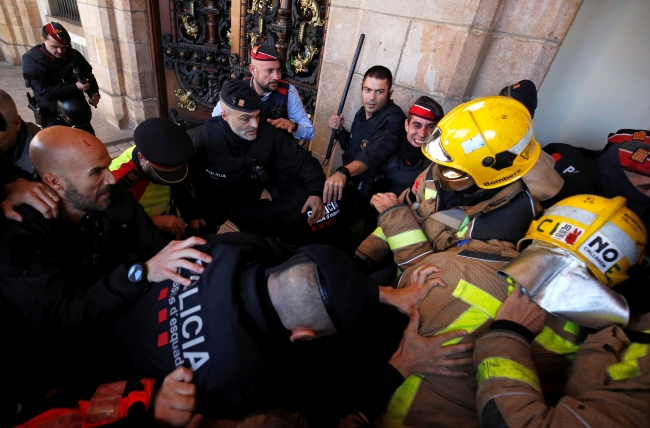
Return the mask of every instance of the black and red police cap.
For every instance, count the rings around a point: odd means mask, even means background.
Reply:
[[[362,274],[352,260],[343,253],[329,246],[321,245],[310,245],[299,248],[299,252],[311,259],[317,265],[317,277],[320,295],[329,316],[333,324],[339,332],[348,330],[360,324],[368,318],[372,310],[379,302],[379,282]]]
[[[259,110],[261,110],[263,105],[260,97],[254,89],[250,85],[250,80],[229,80],[224,83],[220,93],[220,98],[222,105],[226,105],[231,108],[240,111],[248,113]]]
[[[261,42],[258,42],[250,49],[251,59],[261,61],[279,61],[281,67],[284,68],[286,60],[276,49],[269,45],[265,44]]]
[[[134,132],[134,141],[137,149],[148,162],[154,174],[159,181],[170,184],[178,183],[188,175],[188,168],[187,161],[194,155],[194,147],[191,139],[187,132],[167,119],[159,118],[152,118],[146,120],[137,126]]]
[[[69,34],[65,28],[59,23],[55,22],[52,22],[47,24],[43,27],[48,34],[48,36],[55,40],[57,42],[66,46],[71,46],[71,38]]]

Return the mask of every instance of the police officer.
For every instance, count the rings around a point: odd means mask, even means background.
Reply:
[[[253,78],[247,79],[262,101],[264,106],[260,114],[260,120],[267,121],[277,128],[285,130],[292,134],[298,140],[312,140],[314,136],[314,128],[304,108],[298,92],[294,86],[281,79],[281,76],[286,59],[272,47],[260,42],[254,45],[250,50],[251,62],[249,69]],[[212,116],[220,116],[222,111],[221,102],[218,102],[213,111]]]
[[[421,149],[422,145],[426,139],[433,131],[437,123],[444,115],[444,110],[436,101],[429,97],[423,96],[418,98],[409,110],[405,124],[406,136],[401,140],[399,148],[382,167],[380,174],[363,183],[361,190],[362,194],[368,198],[379,192],[391,192],[398,195],[413,184],[418,176],[431,162],[424,154]]]
[[[385,67],[377,65],[367,70],[362,81],[361,96],[363,105],[355,115],[350,132],[343,128],[344,119],[342,115],[333,115],[329,121],[330,128],[337,131],[336,137],[345,153],[343,155],[343,166],[338,168],[336,172],[327,179],[323,194],[325,203],[342,199],[344,187],[352,180],[357,184],[364,180],[367,174],[371,174],[383,164],[397,149],[404,134],[403,124],[406,118],[400,107],[393,103],[390,97],[392,93],[392,73]]]
[[[141,204],[156,226],[161,230],[170,234],[177,240],[185,235],[187,224],[195,232],[206,223],[200,218],[198,206],[192,195],[192,184],[198,168],[191,160],[194,154],[194,148],[191,138],[182,128],[163,118],[151,118],[138,125],[134,132],[134,145],[112,161],[109,167],[119,184],[129,189],[137,201]],[[182,218],[178,216],[176,208],[180,211]]]
[[[41,108],[43,128],[55,125],[73,126],[94,134],[94,130],[89,122],[90,112],[89,104],[96,107],[100,98],[98,84],[92,72],[92,68],[83,55],[71,47],[71,37],[61,24],[53,22],[45,25],[42,30],[41,45],[33,47],[22,57],[23,63],[23,74],[27,86],[32,88],[37,103]],[[83,94],[84,90],[89,97],[87,104]],[[58,107],[57,102],[62,103]]]
[[[214,228],[229,219],[242,230],[254,232],[262,235],[278,237],[289,242],[298,243],[310,241],[310,227],[326,215],[322,199],[322,191],[325,178],[318,161],[283,132],[273,127],[270,123],[259,120],[263,103],[248,81],[234,80],[225,83],[220,94],[222,110],[221,116],[207,120],[204,127],[194,138],[194,143],[201,155],[205,172],[197,183],[200,199],[209,228]],[[274,200],[259,200],[264,189],[268,190]]]
[[[6,125],[0,128],[0,151],[9,158],[10,162],[34,176],[35,171],[29,157],[29,146],[33,137],[40,129],[35,123],[25,122],[18,113],[16,105],[12,97],[5,91],[0,88],[0,113],[3,117]]]

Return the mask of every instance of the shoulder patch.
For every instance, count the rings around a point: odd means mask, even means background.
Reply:
[[[137,169],[132,169],[127,173],[120,178],[119,182],[128,189],[132,187],[143,178],[143,174]]]

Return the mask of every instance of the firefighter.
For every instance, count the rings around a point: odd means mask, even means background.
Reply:
[[[380,214],[377,229],[356,249],[356,257],[371,265],[393,253],[395,262],[403,269],[418,262],[418,258],[433,251],[441,251],[466,239],[497,240],[515,243],[522,237],[536,213],[535,201],[548,199],[556,194],[562,186],[562,179],[553,169],[554,162],[550,156],[543,153],[533,134],[533,124],[528,110],[518,101],[505,97],[485,97],[457,106],[442,119],[423,147],[424,154],[435,162],[419,176],[411,188],[398,197],[391,193],[381,193],[374,196],[371,202]]]
[[[640,219],[624,206],[622,196],[610,200],[582,195],[567,199],[549,210],[547,214],[531,226],[525,241],[532,242],[522,255],[532,251],[535,264],[520,259],[502,270],[523,286],[527,293],[519,291],[508,297],[499,310],[488,332],[475,342],[474,363],[478,378],[477,405],[482,427],[505,426],[514,428],[534,425],[540,427],[582,426],[603,427],[615,426],[644,427],[650,425],[650,344],[650,314],[646,313],[628,323],[619,316],[608,317],[615,306],[614,293],[601,284],[612,286],[627,279],[627,270],[643,252],[647,234]],[[558,403],[554,407],[548,406],[544,396],[544,379],[537,369],[530,339],[542,329],[547,310],[566,317],[581,315],[581,323],[587,324],[586,314],[592,326],[604,328],[588,336],[578,349],[568,382]],[[552,277],[562,267],[562,274]],[[595,319],[603,321],[595,326]]]
[[[565,374],[581,341],[580,325],[600,329],[615,324],[625,325],[629,319],[629,308],[625,299],[609,287],[627,279],[627,271],[641,259],[646,238],[645,229],[637,216],[625,206],[625,200],[621,197],[609,200],[598,196],[582,195],[563,200],[531,224],[525,236],[519,243],[519,250],[529,244],[519,255],[513,244],[495,241],[488,243],[472,240],[465,245],[427,256],[417,265],[433,264],[442,270],[430,276],[442,279],[448,286],[444,288],[434,288],[420,305],[421,322],[419,333],[424,336],[434,336],[453,330],[464,329],[469,335],[446,343],[471,343],[489,329],[488,336],[511,327],[508,323],[494,320],[503,301],[519,285],[531,299],[551,314],[534,335],[526,333],[528,357],[540,378],[533,382],[532,377],[520,376],[519,381],[531,381],[537,389],[535,400],[542,392],[548,397],[561,393]],[[409,377],[395,393],[379,425],[389,427],[480,426],[475,402],[477,383],[475,377],[457,378],[429,375]],[[478,384],[492,376],[496,378],[508,375],[495,361],[493,367],[488,362],[478,369]],[[498,351],[494,346],[490,348],[496,355],[511,355],[511,348],[502,339]],[[398,287],[408,287],[412,268],[405,272]],[[483,407],[484,399],[478,411],[491,411],[494,406]],[[528,373],[513,366],[511,373]]]

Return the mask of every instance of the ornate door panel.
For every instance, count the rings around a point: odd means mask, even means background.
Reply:
[[[248,67],[250,60],[249,49],[252,43],[263,41],[273,46],[287,58],[285,78],[298,89],[308,114],[313,114],[317,92],[319,71],[327,17],[325,0],[158,0],[159,11],[160,40],[154,41],[162,62],[164,79],[159,79],[162,112],[168,111],[171,118],[187,120],[188,124],[198,123],[210,117],[223,83],[230,79],[241,79],[249,76]]]

